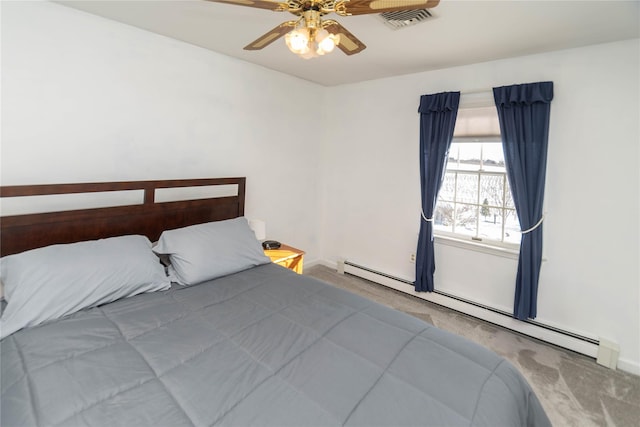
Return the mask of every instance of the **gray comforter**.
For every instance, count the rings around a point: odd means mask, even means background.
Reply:
[[[265,265],[196,286],[140,295],[74,314],[54,322],[15,333],[1,342],[1,423],[3,427],[38,425],[143,426],[197,426],[222,425],[249,426],[421,425],[545,426],[550,424],[536,396],[518,371],[507,361],[484,348],[410,316],[275,265]]]

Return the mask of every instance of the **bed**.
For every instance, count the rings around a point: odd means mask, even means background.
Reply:
[[[4,216],[1,225],[2,272],[7,302],[2,307],[1,374],[0,425],[5,426],[89,425],[94,426],[336,426],[340,425],[385,426],[546,426],[551,425],[535,394],[516,368],[493,352],[408,315],[262,260],[258,240],[248,239],[244,208],[245,178],[210,179],[0,187],[0,195],[4,198],[118,191],[141,191],[142,202],[130,205]],[[111,270],[138,270],[141,264],[149,266],[160,285],[123,292],[111,289],[108,299],[102,296],[72,304],[71,300],[93,292],[94,282],[109,281]],[[158,201],[155,196],[164,188],[231,186],[236,188],[235,194],[176,201]],[[90,262],[94,241],[113,244],[104,265],[93,268]],[[21,287],[32,288],[23,303],[30,321],[19,318],[26,311],[9,307],[21,304]],[[43,285],[51,270],[60,282],[52,290]],[[91,265],[80,283],[68,275],[81,274]],[[115,278],[130,283],[133,272]],[[10,326],[16,316],[27,326]],[[160,279],[151,260],[159,265],[164,277]],[[41,309],[51,317],[33,319]],[[239,271],[228,266],[243,258]],[[67,250],[76,264],[68,268]]]

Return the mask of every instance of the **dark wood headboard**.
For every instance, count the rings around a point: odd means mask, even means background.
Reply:
[[[164,230],[172,229],[207,222],[235,218],[244,215],[245,191],[246,178],[223,178],[87,183],[8,186],[0,187],[0,198],[122,191],[131,190],[144,190],[143,203],[130,205],[15,215],[0,218],[0,255],[4,256],[44,246],[133,234],[145,235],[152,241],[156,241]],[[237,185],[237,195],[156,203],[156,189],[208,186],[233,185]]]

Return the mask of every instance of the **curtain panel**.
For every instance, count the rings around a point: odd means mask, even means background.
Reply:
[[[500,126],[507,174],[522,232],[514,300],[514,317],[521,320],[536,317],[538,285],[542,256],[543,237],[542,233],[543,207],[549,127],[550,105],[553,98],[553,82],[540,82],[494,88],[493,90]]]
[[[455,125],[460,98],[460,92],[446,92],[421,96],[419,109],[420,117],[420,168],[421,190],[421,204],[422,208],[421,223],[416,254],[416,271],[415,290],[420,292],[426,291],[431,293],[434,289],[434,279],[435,265],[433,231],[433,215],[438,193],[444,177],[446,163]]]

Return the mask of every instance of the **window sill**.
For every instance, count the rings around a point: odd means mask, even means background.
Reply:
[[[434,238],[435,243],[483,253],[518,260],[519,256],[519,248],[509,248],[490,245],[485,243],[459,239],[452,237],[439,235],[435,235]]]

